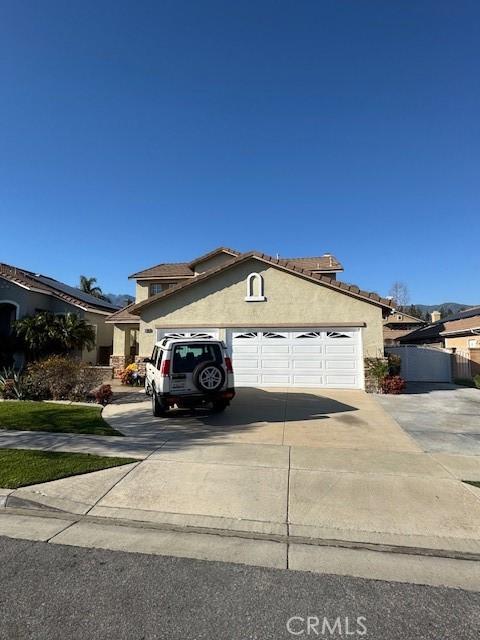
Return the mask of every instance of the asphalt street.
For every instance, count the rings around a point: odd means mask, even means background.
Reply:
[[[134,640],[159,638],[170,640],[278,640],[297,638],[366,638],[382,640],[417,640],[428,639],[477,640],[480,635],[480,594],[458,590],[245,566],[240,565],[63,546],[0,537],[0,638],[7,640],[34,638],[39,640],[90,639]]]

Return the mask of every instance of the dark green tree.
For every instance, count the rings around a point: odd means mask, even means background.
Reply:
[[[15,322],[14,331],[28,360],[36,360],[49,355],[67,354],[76,351],[80,351],[86,348],[91,349],[95,343],[95,329],[83,319],[74,314],[56,315],[47,312],[43,312],[32,316],[27,316]]]

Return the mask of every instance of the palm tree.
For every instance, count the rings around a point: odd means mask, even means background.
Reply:
[[[90,350],[94,348],[96,336],[94,328],[83,319],[72,313],[64,315],[55,316],[55,330],[56,337],[65,351],[81,350],[86,349]]]
[[[94,286],[97,281],[98,280],[94,277],[89,278],[81,274],[79,289],[84,292],[97,298],[108,301],[108,298],[103,294],[102,289],[98,286]]]
[[[19,338],[28,358],[34,360],[53,354],[65,354],[72,351],[80,351],[86,348],[91,350],[95,343],[95,329],[83,319],[74,314],[57,315],[47,312],[43,312],[32,316],[27,316],[15,322],[14,327],[15,334]]]

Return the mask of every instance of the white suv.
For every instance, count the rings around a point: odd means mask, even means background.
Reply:
[[[164,415],[167,410],[175,404],[180,408],[192,408],[210,403],[215,411],[222,411],[229,405],[235,394],[232,366],[224,343],[220,340],[193,338],[166,338],[156,343],[151,358],[146,359],[145,392],[152,397],[152,407],[153,415],[158,417]]]

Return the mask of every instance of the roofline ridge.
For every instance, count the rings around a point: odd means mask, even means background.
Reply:
[[[237,257],[225,264],[220,265],[200,274],[189,280],[178,283],[162,292],[135,304],[138,310],[167,297],[186,287],[191,286],[210,277],[223,270],[234,266],[252,257],[263,261],[274,266],[277,265],[291,272],[298,273],[312,280],[322,282],[328,287],[342,291],[347,290],[356,297],[379,304],[384,307],[393,309],[391,301],[378,295],[374,292],[363,290],[354,285],[358,292],[350,289],[350,285],[331,278],[323,274],[318,274],[305,270],[279,258],[274,258],[265,254],[253,251],[239,254]],[[137,315],[134,310],[132,314]]]

